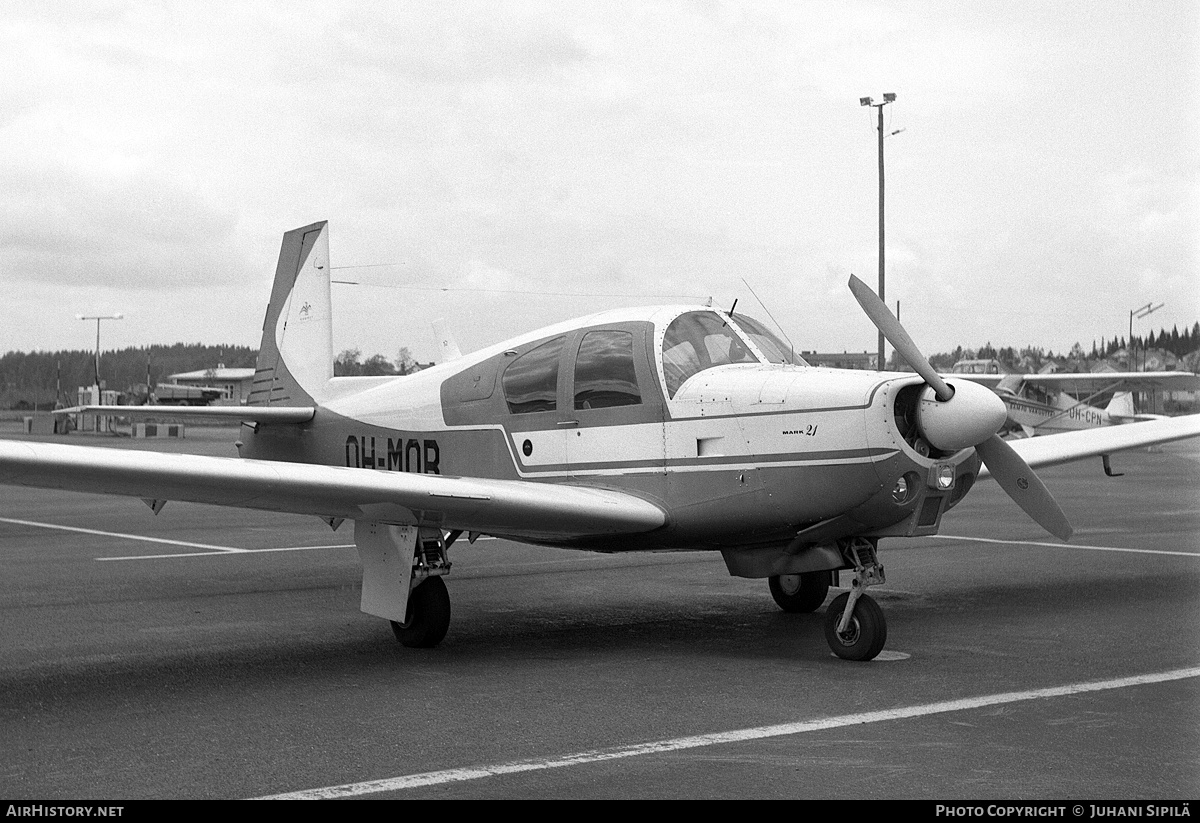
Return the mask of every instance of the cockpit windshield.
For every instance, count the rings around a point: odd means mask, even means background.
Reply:
[[[673,398],[680,386],[693,375],[709,368],[735,363],[754,363],[759,361],[724,318],[712,311],[696,311],[682,314],[669,325],[664,336],[662,356],[663,370],[668,396]]]
[[[781,339],[760,322],[750,317],[740,314],[732,314],[733,318],[737,323],[751,338],[753,342],[766,357],[769,362],[806,366],[810,365],[794,351],[791,345]]]

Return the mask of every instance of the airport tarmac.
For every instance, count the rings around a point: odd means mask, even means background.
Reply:
[[[1099,459],[1039,471],[1077,528],[1069,546],[1046,536],[992,483],[981,483],[945,520],[939,537],[881,542],[888,584],[872,590],[888,619],[889,639],[882,657],[865,665],[833,658],[822,635],[823,613],[790,616],[777,610],[763,581],[730,578],[718,554],[595,555],[485,540],[451,549],[453,618],[448,638],[435,650],[408,650],[396,644],[386,623],[358,612],[360,573],[349,527],[334,533],[316,519],[170,503],[156,516],[139,500],[4,487],[0,503],[0,798],[20,799],[254,798],[274,796],[396,798],[665,798],[1184,799],[1200,794],[1200,439],[1113,457],[1121,478],[1105,478]],[[68,443],[232,455],[236,430],[191,430],[183,442],[71,436]]]

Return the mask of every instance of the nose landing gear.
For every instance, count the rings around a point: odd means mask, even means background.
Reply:
[[[828,607],[825,622],[826,640],[834,654],[843,659],[858,661],[869,661],[876,657],[884,647],[887,636],[887,628],[882,610],[874,600],[865,594],[866,587],[885,583],[884,569],[877,561],[875,540],[866,538],[854,538],[841,545],[843,556],[854,568],[854,578],[849,592],[839,595]]]
[[[883,612],[876,602],[868,596],[860,595],[854,604],[850,604],[851,593],[843,593],[830,604],[825,621],[825,634],[827,642],[834,654],[846,660],[869,661],[878,655],[886,642],[887,630]]]

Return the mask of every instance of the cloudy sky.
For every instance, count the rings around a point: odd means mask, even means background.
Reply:
[[[859,106],[860,96],[898,95],[885,111],[887,137],[887,298],[926,353],[984,344],[1067,348],[1127,333],[1131,308],[1166,303],[1134,328],[1140,334],[1200,320],[1200,82],[1200,6],[1191,1],[987,2],[496,2],[14,2],[0,4],[0,351],[93,347],[95,327],[75,315],[123,312],[125,319],[104,324],[104,348],[182,341],[257,345],[282,232],[327,218],[335,276],[357,285],[334,285],[335,346],[393,357],[405,345],[422,361],[434,357],[430,321],[445,317],[465,350],[609,305],[708,300],[766,317],[742,281],[749,282],[800,350],[874,350],[875,333],[844,285],[852,272],[874,286],[878,274],[876,111]]]

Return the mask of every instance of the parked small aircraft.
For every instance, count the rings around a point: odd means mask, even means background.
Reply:
[[[1161,419],[1164,415],[1137,413],[1132,392],[1165,391],[1200,391],[1200,376],[1187,371],[1036,374],[1003,374],[996,370],[961,371],[957,364],[951,377],[968,380],[992,387],[1007,407],[1009,430],[1031,437],[1112,425]],[[1109,394],[1111,398],[1104,407],[1090,405],[1091,401]]]
[[[1200,434],[1200,415],[1010,444],[996,435],[1008,415],[996,394],[981,385],[938,375],[881,301],[855,277],[849,283],[856,300],[918,374],[852,372],[808,367],[765,327],[747,316],[696,305],[614,310],[550,327],[465,355],[446,340],[450,361],[404,377],[334,377],[327,223],[321,222],[285,234],[267,314],[249,406],[170,410],[171,416],[223,416],[243,421],[237,459],[0,440],[0,483],[142,497],[157,514],[167,499],[316,515],[334,528],[350,518],[363,569],[361,609],[389,620],[398,641],[424,648],[441,642],[450,623],[449,552],[456,539],[487,534],[527,542],[595,551],[720,550],[731,575],[767,579],[775,600],[785,611],[812,612],[825,602],[833,573],[852,570],[850,590],[831,601],[825,621],[826,640],[838,657],[874,659],[886,641],[884,614],[864,590],[885,580],[876,552],[880,537],[930,535],[979,478],[990,475],[1038,524],[1065,540],[1072,526],[1029,465],[1047,465]],[[162,414],[149,407],[107,407],[108,414]]]

